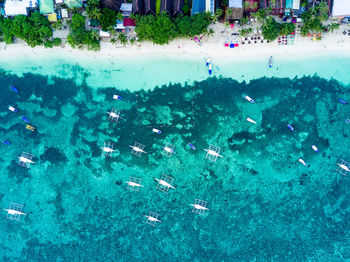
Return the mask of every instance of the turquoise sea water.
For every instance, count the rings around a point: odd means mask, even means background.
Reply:
[[[20,68],[4,67],[0,74],[0,117],[0,136],[13,144],[0,146],[0,207],[6,209],[11,202],[24,204],[23,212],[28,214],[18,222],[7,220],[4,210],[0,220],[0,261],[350,261],[350,179],[335,170],[342,159],[350,161],[349,145],[350,125],[345,122],[350,116],[350,106],[338,103],[339,98],[350,101],[347,68],[340,66],[335,70],[319,58],[317,67],[322,68],[328,67],[328,75],[299,77],[287,78],[281,72],[289,71],[277,60],[271,72],[266,69],[266,61],[253,66],[252,76],[260,66],[267,77],[250,77],[248,84],[233,73],[230,79],[227,67],[218,68],[213,78],[207,78],[205,68],[200,62],[191,67],[200,81],[192,83],[190,76],[182,82],[150,87],[145,76],[128,74],[130,81],[148,83],[131,91],[124,90],[117,81],[107,81],[99,88],[90,84],[92,72],[76,65],[59,65],[71,72],[65,78],[40,74],[44,69],[16,76]],[[173,177],[175,189],[166,194],[156,189],[157,184],[154,178],[160,178],[163,173]],[[29,170],[17,165],[17,158],[24,151],[34,154],[34,163]],[[211,144],[220,147],[222,157],[215,162],[205,160],[205,150]],[[204,216],[193,213],[191,205],[195,199],[207,200],[209,209]],[[130,176],[142,179],[143,188],[138,192],[128,191],[126,182]],[[114,142],[116,151],[111,158],[103,158],[101,148],[105,141]],[[134,142],[144,144],[146,153],[141,159],[129,153]],[[145,223],[149,210],[158,213],[161,222],[154,227]],[[106,113],[113,108],[121,111],[121,118],[117,124],[110,122]],[[165,142],[175,145],[175,153],[169,158],[161,154]],[[20,116],[26,116],[36,128],[37,132],[27,130]],[[332,60],[336,65],[348,65],[349,60],[338,58]],[[256,104],[251,104],[243,99],[244,94],[256,99]],[[305,67],[306,61],[293,61],[295,68]],[[17,95],[9,87],[12,83],[21,91]],[[10,104],[18,109],[17,114],[6,109]],[[112,100],[114,94],[120,95],[125,101]],[[307,168],[298,162],[299,157],[309,164]],[[119,69],[126,70],[130,65],[117,64]],[[153,127],[163,131],[160,135],[152,132]],[[254,119],[257,125],[245,121],[247,117]],[[288,123],[294,125],[294,133],[287,128]],[[310,145],[317,145],[319,153],[313,151]],[[197,150],[187,147],[188,142],[194,144]],[[70,76],[80,76],[79,82]],[[159,77],[164,78],[160,66]]]

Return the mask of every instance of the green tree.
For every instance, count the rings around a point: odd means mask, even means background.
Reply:
[[[227,13],[226,19],[228,19],[232,16],[233,12],[234,11],[230,8],[228,9],[227,10],[226,15]]]
[[[60,19],[58,20],[56,21],[58,22],[53,23],[51,27],[54,29],[58,30],[62,30],[64,26],[64,22],[63,21],[65,20]]]
[[[170,41],[176,37],[177,33],[175,24],[171,20],[169,16],[163,11],[159,16],[155,16],[151,15],[137,17],[135,31],[138,35],[139,39],[142,41],[146,40],[147,41],[151,41],[157,44],[166,44]]]
[[[95,33],[92,33],[92,31],[86,30],[85,25],[85,18],[82,14],[78,13],[74,14],[73,15],[71,21],[69,25],[70,29],[70,33],[67,37],[67,42],[74,48],[78,48],[82,49],[86,47],[89,51],[90,50],[96,51],[100,49],[100,43],[99,38],[97,38]]]
[[[223,10],[221,9],[216,9],[214,15],[212,15],[211,20],[212,18],[212,23],[216,23],[218,20],[223,14]]]
[[[111,36],[115,36],[117,33],[116,28],[115,30],[113,26],[109,26],[108,31],[111,35]]]
[[[156,14],[159,15],[160,13],[161,4],[161,0],[156,0]]]
[[[280,35],[287,35],[292,33],[295,29],[295,24],[293,23],[282,23],[280,27]]]
[[[110,41],[112,44],[116,44],[117,42],[116,38],[111,38]]]
[[[109,27],[110,26],[114,26],[116,23],[116,15],[115,11],[112,10],[107,8],[103,8],[105,9],[102,9],[102,15],[100,19],[101,25],[101,27],[103,31],[107,31]]]
[[[272,41],[279,37],[280,31],[280,24],[276,22],[276,21],[274,18],[270,17],[268,17],[265,22],[262,26],[262,34],[266,40]]]
[[[91,29],[90,34],[91,39],[95,40],[99,40],[100,38],[98,31],[94,30],[92,30]]]
[[[123,21],[124,17],[122,13],[120,12],[119,11],[116,15],[116,19],[121,21],[122,19]]]
[[[332,32],[335,30],[339,29],[340,25],[340,24],[337,23],[333,23],[329,25],[328,28],[329,31]]]
[[[125,33],[121,33],[118,35],[118,39],[122,45],[126,45],[128,42],[127,37]]]
[[[317,9],[317,12],[319,17],[321,21],[322,22],[326,21],[328,18],[329,10],[328,3],[326,2],[322,2],[320,3],[319,3],[316,9]]]
[[[188,5],[186,4],[184,4],[182,8],[182,10],[185,16],[186,14],[186,16],[189,15],[190,15],[190,9]]]
[[[98,8],[94,8],[88,13],[88,17],[93,20],[100,20],[102,16],[101,10]]]

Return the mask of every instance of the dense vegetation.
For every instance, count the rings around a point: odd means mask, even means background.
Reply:
[[[70,29],[70,33],[67,38],[68,43],[74,48],[82,48],[86,47],[88,50],[92,50],[96,51],[100,49],[100,45],[99,36],[98,32],[94,30],[86,30],[85,26],[85,22],[86,18],[81,14],[80,13],[76,13],[74,14],[73,14],[72,18],[69,24]]]
[[[136,28],[135,30],[138,35],[140,41],[151,41],[157,44],[166,44],[177,37],[191,37],[202,34],[207,32],[207,29],[211,21],[210,15],[206,13],[199,13],[192,16],[179,16],[174,19],[170,18],[168,14],[164,12],[157,16],[152,15],[142,16],[136,16]]]
[[[303,26],[301,28],[301,32],[302,36],[305,36],[309,34],[307,33],[313,32],[320,33],[324,31],[325,27],[323,26],[323,22],[325,22],[328,18],[328,5],[326,2],[322,2],[313,8],[308,10],[308,12],[304,12],[302,15],[303,22]]]
[[[278,23],[273,17],[269,16],[263,21],[263,23],[261,28],[262,30],[262,34],[264,38],[270,41],[272,41],[276,39],[280,35],[287,35],[291,33],[295,30],[295,24],[291,23]]]
[[[38,12],[34,12],[29,16],[20,15],[16,16],[12,19],[0,17],[0,33],[2,41],[4,41],[8,44],[12,43],[15,37],[24,40],[29,46],[34,47],[39,45],[43,45],[47,47],[59,46],[61,43],[61,39],[57,38],[52,39],[53,33],[48,20]]]
[[[190,0],[184,0],[183,15],[175,17],[171,17],[165,12],[159,14],[161,1],[156,0],[156,11],[157,15],[136,16],[136,26],[135,30],[138,36],[138,41],[150,41],[157,44],[166,44],[176,38],[189,38],[199,35],[212,32],[208,28],[209,25],[216,22],[222,14],[222,10],[218,9],[214,15],[207,13],[200,13],[190,16]],[[51,25],[47,19],[38,12],[34,12],[29,16],[19,15],[12,18],[5,18],[0,15],[0,41],[4,41],[8,44],[13,42],[15,38],[23,39],[30,47],[41,45],[48,47],[57,46],[61,44],[61,39],[57,38],[53,38],[53,33],[52,28],[59,30],[65,27],[62,19]],[[118,40],[121,44],[133,43],[135,39],[128,40],[126,33],[117,33],[115,29],[116,19],[123,20],[123,15],[107,8],[101,10],[100,5],[100,0],[88,0],[85,10],[88,17],[93,23],[96,26],[100,25],[103,31],[109,31],[112,37],[111,42],[115,44]],[[72,17],[68,22],[70,32],[67,38],[67,42],[74,48],[86,48],[90,50],[100,50],[100,39],[98,30],[87,30],[85,26],[86,22],[86,17],[79,13],[74,13]],[[340,24],[334,23],[324,27],[323,23],[328,19],[328,6],[326,2],[322,2],[302,14],[303,22],[301,29],[301,33],[304,37],[310,33],[320,33],[327,30],[332,31],[338,28]],[[270,41],[274,40],[280,35],[287,35],[291,33],[295,30],[295,24],[282,22],[282,23],[277,22],[274,17],[266,15],[272,11],[271,9],[266,10],[260,9],[252,14],[262,25],[261,27],[264,38]],[[250,34],[253,30],[250,26],[248,29],[249,22],[249,18],[242,18],[240,33],[243,36]],[[248,6],[248,2],[244,2],[246,10],[251,11],[257,7]],[[226,6],[229,0],[224,0]]]

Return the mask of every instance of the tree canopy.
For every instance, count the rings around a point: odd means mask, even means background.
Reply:
[[[142,16],[136,16],[136,27],[135,31],[138,35],[140,41],[150,41],[160,45],[170,43],[168,42],[178,37],[192,37],[196,35],[202,34],[207,32],[207,29],[210,23],[210,15],[201,13],[196,14],[190,17],[188,16],[179,16],[174,19],[170,18],[168,14],[163,11],[160,15],[156,16],[152,15]]]
[[[108,29],[110,26],[114,26],[116,23],[116,15],[115,11],[112,10],[107,8],[103,8],[105,9],[102,9],[101,16],[99,20],[101,24],[101,27],[103,31],[108,31]]]
[[[96,51],[100,49],[100,43],[98,34],[98,32],[96,37],[96,32],[93,30],[86,30],[85,25],[85,17],[81,14],[77,13],[73,14],[73,15],[69,25],[70,29],[70,33],[67,38],[68,43],[74,48],[82,48],[86,47],[88,50],[92,50]]]
[[[24,40],[29,46],[34,47],[39,45],[43,45],[46,47],[51,47],[62,44],[60,39],[52,39],[53,34],[52,29],[48,20],[38,12],[34,12],[29,16],[19,15],[15,16],[13,20],[8,18],[0,17],[0,35],[2,35],[2,40],[9,44],[13,42],[14,37]]]

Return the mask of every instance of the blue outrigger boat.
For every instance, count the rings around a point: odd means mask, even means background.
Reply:
[[[11,84],[11,88],[14,92],[19,93],[18,89],[14,86],[12,85]]]

